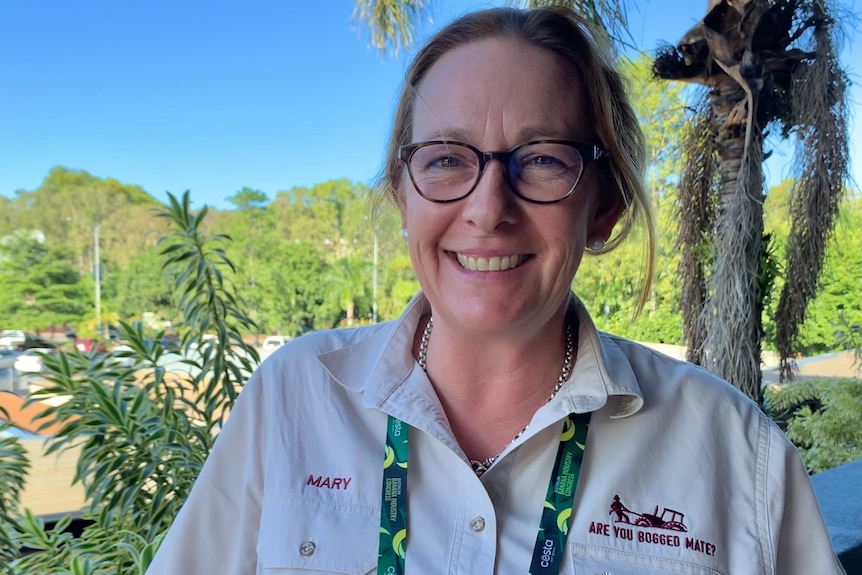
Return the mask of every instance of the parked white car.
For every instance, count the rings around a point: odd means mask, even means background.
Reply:
[[[23,352],[15,359],[14,368],[20,373],[41,373],[44,369],[42,354],[46,354],[55,353],[56,350],[51,348],[33,348]]]
[[[110,353],[115,359],[117,363],[123,367],[131,367],[135,365],[135,359],[132,357],[126,357],[124,353],[133,351],[130,346],[121,344],[114,347]]]
[[[0,332],[0,349],[15,349],[20,345],[24,344],[27,338],[25,332],[21,330],[4,330]]]
[[[193,342],[189,345],[189,349],[193,351],[207,346],[211,341],[217,340],[218,336],[211,334],[204,334],[201,338],[200,343]]]
[[[261,347],[261,351],[265,353],[271,353],[277,349],[287,341],[287,338],[283,336],[268,336],[264,341]]]

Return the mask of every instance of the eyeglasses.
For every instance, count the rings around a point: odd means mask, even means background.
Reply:
[[[525,201],[538,204],[556,203],[571,195],[580,181],[585,166],[591,162],[607,157],[607,152],[595,145],[563,140],[535,140],[518,145],[507,152],[495,151],[485,152],[465,143],[446,141],[429,141],[404,145],[399,148],[399,157],[407,166],[409,176],[418,193],[427,200],[440,203],[454,202],[466,197],[475,189],[489,161],[496,159],[502,163],[505,179],[516,195]]]

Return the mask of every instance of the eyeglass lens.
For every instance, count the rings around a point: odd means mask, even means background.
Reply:
[[[584,163],[579,151],[568,144],[543,142],[519,146],[510,152],[506,169],[510,183],[519,195],[527,199],[543,202],[559,200],[567,196],[578,183]],[[449,201],[463,197],[470,193],[481,176],[482,161],[476,150],[465,145],[454,143],[435,143],[418,147],[410,157],[409,168],[413,183],[421,194],[434,201]]]

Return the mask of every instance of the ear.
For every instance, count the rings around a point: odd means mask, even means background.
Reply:
[[[611,190],[601,190],[597,195],[595,209],[587,230],[587,237],[600,237],[606,241],[611,235],[615,226],[621,217],[625,207],[622,197],[618,190],[612,188]]]

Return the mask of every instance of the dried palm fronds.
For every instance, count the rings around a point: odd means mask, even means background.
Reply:
[[[682,291],[681,304],[684,321],[684,334],[687,344],[687,361],[700,365],[703,359],[703,344],[706,337],[704,324],[700,320],[707,294],[707,276],[711,264],[708,255],[713,250],[711,233],[715,218],[715,197],[713,192],[718,166],[708,93],[704,90],[699,93],[692,110],[692,116],[684,137],[685,167],[679,183],[679,229],[678,244],[681,254],[678,272],[682,280]]]
[[[831,236],[848,173],[849,157],[846,96],[847,80],[838,62],[832,19],[824,17],[824,5],[815,2],[813,18],[815,22],[811,36],[813,59],[797,67],[791,87],[792,117],[797,138],[793,164],[795,168],[795,181],[791,194],[791,229],[786,248],[786,278],[776,313],[777,345],[781,358],[780,373],[782,380],[792,377],[794,341],[803,322],[808,303],[815,296],[828,242]]]

